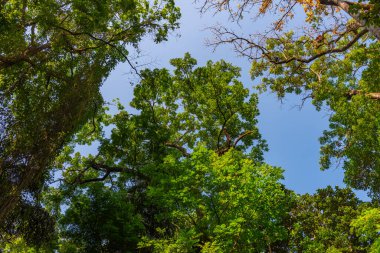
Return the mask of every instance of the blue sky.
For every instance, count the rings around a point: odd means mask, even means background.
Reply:
[[[341,168],[335,168],[325,171],[319,171],[319,145],[318,138],[322,135],[322,131],[328,127],[328,111],[317,112],[313,106],[307,103],[300,110],[297,106],[301,104],[301,98],[296,96],[288,96],[281,102],[271,93],[260,94],[260,101],[259,106],[261,114],[259,118],[259,127],[263,137],[267,140],[270,150],[265,154],[266,163],[284,168],[285,185],[298,193],[313,193],[316,189],[331,185],[343,186],[343,172]],[[181,57],[187,52],[197,59],[199,65],[203,65],[209,60],[215,61],[223,59],[241,68],[241,80],[247,87],[252,88],[256,81],[251,80],[249,75],[250,63],[246,58],[238,57],[233,51],[231,47],[226,46],[217,48],[214,52],[213,48],[205,46],[206,39],[211,38],[211,34],[206,28],[217,23],[230,24],[227,15],[223,14],[213,15],[213,13],[208,13],[201,15],[192,2],[183,0],[178,3],[182,10],[181,28],[171,34],[168,41],[157,45],[152,42],[151,38],[147,36],[141,45],[141,57],[136,60],[140,63],[145,64],[149,68],[170,68],[169,59]],[[129,83],[136,81],[136,76],[131,75],[129,66],[125,64],[120,64],[109,77],[102,88],[102,92],[107,102],[118,97],[126,106],[131,99],[133,87]],[[265,26],[265,23],[255,22],[247,18],[239,25],[231,24],[235,30],[247,34]],[[357,194],[362,198],[366,198],[363,192]]]

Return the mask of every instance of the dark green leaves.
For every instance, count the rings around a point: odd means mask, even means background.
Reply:
[[[0,6],[0,16],[2,20],[0,27],[0,118],[7,121],[1,125],[0,182],[0,221],[4,221],[13,208],[21,199],[20,192],[26,192],[36,199],[48,173],[48,168],[61,149],[90,118],[97,114],[103,103],[99,88],[105,79],[118,63],[128,60],[128,44],[136,47],[145,34],[154,34],[156,43],[165,40],[168,32],[178,26],[179,11],[172,0],[156,2],[127,0],[123,1],[89,1],[85,0],[63,1],[48,0],[36,1],[1,1]]]

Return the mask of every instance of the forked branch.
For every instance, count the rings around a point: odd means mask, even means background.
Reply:
[[[145,175],[138,171],[134,169],[126,168],[125,167],[109,166],[104,164],[96,163],[91,163],[88,168],[85,169],[86,172],[89,168],[91,168],[98,171],[104,172],[104,175],[100,177],[94,178],[82,179],[83,175],[79,175],[73,183],[80,184],[84,184],[92,182],[97,182],[106,180],[111,174],[112,173],[126,173],[142,179],[148,179]]]

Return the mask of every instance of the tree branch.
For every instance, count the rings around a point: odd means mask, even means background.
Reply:
[[[25,49],[21,54],[10,56],[6,56],[0,55],[0,69],[10,67],[16,64],[24,61],[27,62],[31,62],[30,57],[31,57],[47,49],[50,49],[51,47],[50,43],[46,43],[39,46],[31,46]]]
[[[184,157],[190,157],[190,155],[186,150],[186,149],[179,145],[175,143],[170,142],[166,142],[165,145],[166,146],[174,148],[180,151]]]
[[[254,132],[252,131],[248,131],[238,136],[235,141],[233,147],[237,147],[236,146],[240,140],[241,140],[248,135],[252,134]]]
[[[365,35],[369,31],[366,29],[364,29],[359,33],[348,43],[344,46],[343,47],[326,50],[311,57],[307,58],[301,58],[293,57],[286,60],[280,61],[273,60],[269,55],[265,55],[271,63],[278,64],[285,64],[294,61],[296,61],[304,63],[309,63],[320,57],[321,57],[325,55],[335,53],[339,53],[343,52],[347,50],[355,44],[361,37]]]
[[[133,169],[122,167],[113,166],[109,166],[104,164],[96,163],[91,163],[88,168],[92,168],[98,171],[106,172],[105,173],[102,177],[96,178],[92,178],[83,180],[81,179],[82,175],[78,177],[77,178],[73,183],[82,184],[86,184],[86,183],[103,181],[108,177],[109,177],[111,173],[128,173],[143,179],[147,179],[147,177],[143,174]]]
[[[347,8],[347,6],[357,5],[361,7],[361,8],[366,10],[370,10],[373,6],[374,5],[370,4],[361,3],[342,0],[320,0],[320,4],[324,5],[333,6],[344,8]]]
[[[368,11],[372,9],[374,5],[368,4],[358,3],[349,1],[339,0],[320,0],[320,4],[328,6],[334,6],[339,8],[343,10],[358,22],[364,26],[380,41],[380,28],[375,26],[368,25],[368,22],[360,15],[360,11],[359,13],[354,13],[349,9],[353,6],[357,6],[363,10]]]
[[[352,90],[350,91],[346,94],[346,95],[348,99],[350,99],[354,96],[360,94],[362,94],[367,97],[374,100],[380,100],[380,92],[370,92],[366,93],[360,90]]]

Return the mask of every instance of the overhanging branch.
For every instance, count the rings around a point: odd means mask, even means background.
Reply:
[[[180,151],[184,157],[190,157],[190,155],[186,150],[186,149],[179,145],[175,143],[170,142],[166,142],[165,145],[165,146],[174,148]]]
[[[16,55],[10,56],[6,56],[0,55],[0,70],[4,68],[10,67],[18,63],[23,62],[27,62],[31,61],[30,57],[34,56],[43,51],[47,49],[50,49],[51,47],[50,43],[46,43],[39,46],[31,46],[27,48],[21,53]]]
[[[273,60],[270,56],[266,55],[266,56],[271,63],[278,64],[285,64],[293,61],[297,61],[303,63],[309,63],[325,55],[336,53],[340,53],[344,52],[353,46],[361,37],[365,35],[369,31],[366,29],[364,29],[356,35],[353,39],[344,46],[343,47],[326,50],[310,57],[308,58],[301,58],[293,57],[285,60],[279,61]]]
[[[101,171],[105,173],[102,177],[85,179],[83,181],[82,176],[80,176],[72,183],[82,184],[86,184],[86,183],[103,181],[107,179],[111,174],[112,173],[126,173],[142,179],[148,179],[145,175],[134,169],[124,167],[110,166],[104,164],[96,163],[91,163],[88,168],[92,168],[98,171]]]
[[[373,7],[374,6],[370,4],[358,3],[349,1],[339,0],[320,0],[320,4],[328,6],[334,6],[340,8],[362,25],[368,29],[373,36],[375,36],[380,42],[380,28],[372,25],[368,25],[368,21],[363,18],[360,14],[363,11],[370,11]],[[358,6],[357,7],[362,10],[357,13],[353,13],[351,8],[354,6]]]
[[[346,97],[350,99],[354,96],[357,95],[362,94],[367,97],[374,100],[380,100],[380,92],[364,92],[361,90],[352,90],[348,92],[346,96],[348,96]]]

